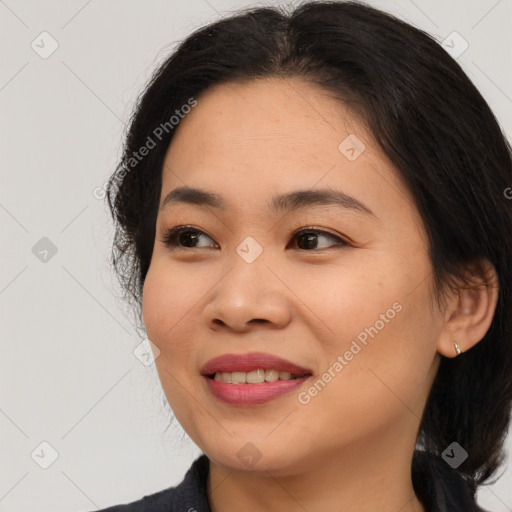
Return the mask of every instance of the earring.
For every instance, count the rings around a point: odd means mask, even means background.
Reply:
[[[454,340],[455,351],[456,349],[457,355],[457,356],[461,354],[461,350],[459,345],[456,340],[455,342]]]

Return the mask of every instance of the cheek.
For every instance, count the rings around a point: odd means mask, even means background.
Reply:
[[[333,366],[340,355],[343,359],[342,368],[338,365],[332,385],[328,383],[320,401],[327,411],[330,401],[342,403],[348,408],[364,417],[382,413],[382,417],[397,414],[405,405],[414,409],[418,406],[418,399],[430,377],[430,369],[436,353],[436,343],[440,328],[440,319],[431,309],[431,279],[428,259],[415,259],[414,268],[394,258],[382,265],[376,266],[367,265],[364,272],[340,274],[336,293],[332,294],[323,317],[335,334],[327,337],[332,342],[323,344],[326,369]]]
[[[373,309],[373,315],[368,318],[366,325],[361,324],[353,338],[361,349],[343,371],[343,380],[338,381],[339,389],[361,418],[366,417],[396,418],[409,411],[420,418],[423,405],[423,398],[430,387],[431,371],[436,353],[436,341],[438,330],[437,318],[430,313],[429,304],[430,297],[428,286],[422,285],[406,297],[398,293],[390,298],[380,309]],[[390,307],[392,299],[400,297],[399,301],[394,301],[395,308]],[[361,338],[366,343],[360,343]]]
[[[197,362],[197,356],[199,351],[198,342],[199,337],[194,335],[193,329],[196,325],[197,310],[193,308],[204,294],[205,279],[200,272],[189,272],[173,267],[167,261],[152,260],[144,283],[142,307],[143,318],[148,338],[159,348],[160,352],[155,364],[164,393],[174,415],[195,443],[201,442],[196,433],[201,431],[201,425],[208,424],[208,419],[202,417],[203,409],[194,405],[197,400],[191,400],[191,393],[195,392],[199,377]]]
[[[186,324],[187,316],[193,314],[193,308],[202,294],[197,291],[199,283],[194,283],[194,278],[187,273],[169,268],[165,268],[163,264],[157,262],[151,264],[144,283],[142,309],[144,323],[148,337],[153,342],[163,351],[167,350],[177,336],[183,337],[183,328]]]
[[[172,295],[165,292],[167,288],[165,280],[158,273],[154,265],[151,264],[145,279],[143,290],[142,311],[144,323],[148,337],[160,346],[158,342],[162,336],[164,329],[162,322],[166,317],[169,318],[170,312],[175,311],[175,305],[172,299]]]
[[[411,291],[419,284],[414,271],[406,268],[393,254],[379,255],[369,252],[353,252],[347,254],[340,264],[310,269],[305,275],[298,272],[287,276],[287,282],[293,283],[294,291],[304,300],[306,313],[311,311],[316,314],[312,324],[319,327],[318,336],[321,340],[324,348],[342,353],[349,348],[351,341],[361,334],[360,338],[364,343],[365,337],[370,341],[385,338],[387,333],[402,322],[403,317],[409,314],[423,313],[422,305],[416,303],[425,299],[412,296]],[[377,332],[375,339],[371,336]]]
[[[431,386],[431,371],[435,350],[423,334],[415,332],[413,320],[417,313],[405,304],[403,309],[376,334],[368,335],[366,346],[355,337],[350,337],[343,341],[336,351],[330,351],[329,364],[335,377],[324,374],[320,377],[325,382],[330,379],[326,385],[319,383],[306,391],[311,394],[311,403],[303,409],[318,418],[316,425],[319,430],[318,435],[325,436],[327,444],[343,443],[361,435],[367,436],[378,435],[391,425],[400,423],[406,417],[408,422],[416,422],[421,417],[426,397]],[[338,356],[342,357],[343,365],[335,367]],[[350,348],[353,339],[358,344]],[[364,328],[357,331],[365,333]],[[303,401],[309,398],[302,396]]]
[[[159,261],[153,261],[149,269],[144,284],[143,292],[142,309],[144,324],[148,338],[157,346],[160,352],[155,364],[165,394],[169,403],[175,414],[181,414],[188,409],[187,403],[188,393],[184,393],[180,383],[198,371],[195,365],[197,350],[194,341],[195,337],[189,334],[190,322],[188,315],[194,315],[193,304],[197,304],[198,299],[196,295],[186,291],[195,289],[190,275],[186,277],[183,271],[173,271]]]

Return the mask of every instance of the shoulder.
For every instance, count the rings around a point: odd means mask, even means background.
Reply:
[[[176,487],[172,487],[150,495],[145,496],[141,499],[129,503],[112,506],[98,511],[96,512],[131,512],[168,511],[170,506],[174,504],[176,492]]]
[[[139,500],[129,503],[112,506],[95,512],[206,512],[210,512],[207,498],[206,489],[207,479],[209,467],[209,461],[205,455],[202,455],[195,460],[187,472],[183,480],[179,485],[162,490],[150,495],[145,496]]]

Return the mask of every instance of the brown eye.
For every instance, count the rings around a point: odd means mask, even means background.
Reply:
[[[178,226],[168,231],[164,236],[162,242],[167,246],[171,248],[201,248],[208,247],[219,248],[219,246],[207,235],[202,231],[189,226]],[[308,251],[328,249],[338,246],[350,246],[347,242],[339,237],[323,230],[308,228],[296,232],[292,238],[295,240],[295,248]],[[202,241],[206,241],[209,240],[213,243],[204,243],[200,245]]]
[[[299,249],[306,250],[311,250],[328,249],[334,246],[345,246],[350,245],[339,237],[325,231],[313,229],[305,229],[296,233],[293,237],[297,240],[296,245]],[[331,244],[321,241],[327,239],[336,242]]]
[[[206,239],[213,240],[203,232],[194,228],[183,226],[178,226],[168,231],[163,237],[162,242],[169,247],[184,247],[189,248],[204,247],[208,247],[212,245],[202,245],[204,246],[197,245],[201,240]],[[218,247],[218,246],[214,241],[214,246]]]

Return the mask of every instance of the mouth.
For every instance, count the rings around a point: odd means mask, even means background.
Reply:
[[[211,359],[205,364],[201,370],[201,374],[208,378],[232,384],[259,384],[267,382],[271,382],[298,379],[303,377],[312,375],[312,371],[297,364],[274,355],[254,352],[255,353],[233,354],[225,354]]]
[[[273,381],[267,381],[252,383],[245,382],[237,382],[235,377],[235,382],[230,383],[219,379],[224,379],[223,373],[218,372],[212,377],[203,377],[206,385],[206,390],[213,397],[223,403],[233,407],[250,407],[263,405],[280,397],[289,396],[293,391],[297,392],[300,387],[304,386],[311,377],[311,375],[289,377],[284,374],[285,380],[278,379]],[[245,376],[245,372],[232,372],[242,374],[239,381]],[[254,372],[247,372],[249,375]]]
[[[231,406],[246,407],[260,405],[292,392],[313,376],[313,372],[309,369],[276,356],[262,353],[248,353],[246,354],[228,354],[211,359],[203,367],[200,374],[205,378],[206,388],[214,397]]]

